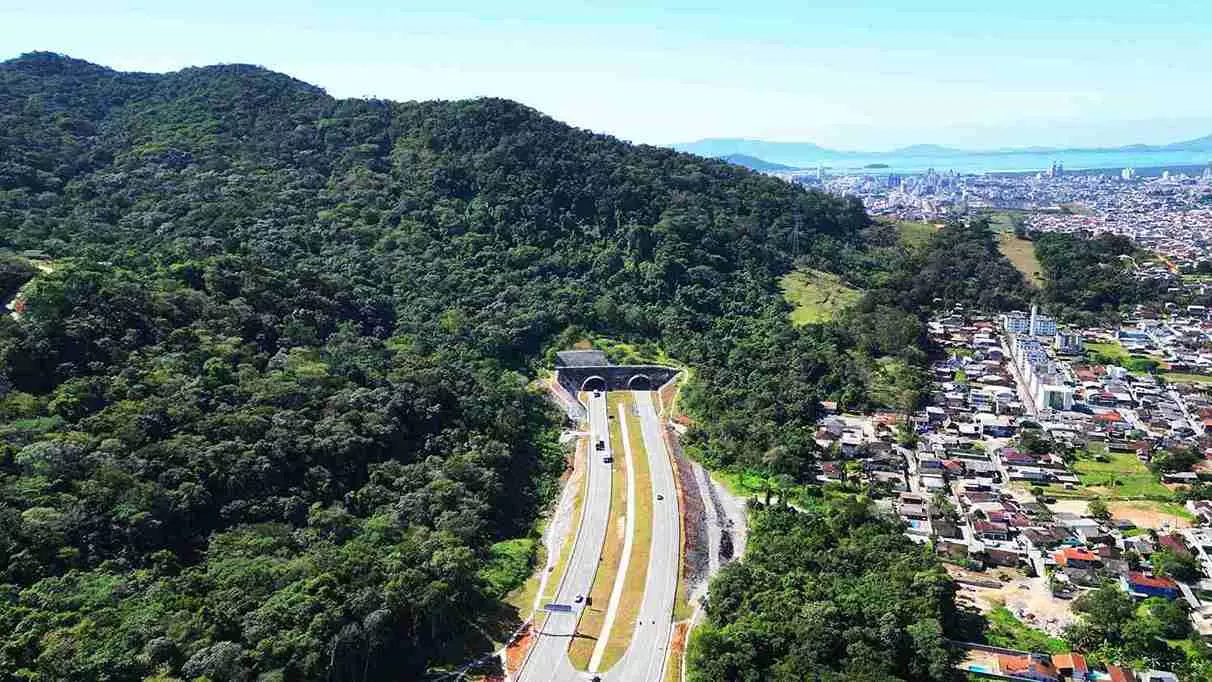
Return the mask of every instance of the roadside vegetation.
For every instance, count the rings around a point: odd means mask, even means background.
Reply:
[[[935,558],[920,551],[894,524],[872,515],[866,502],[852,497],[832,502],[819,513],[804,514],[775,507],[751,512],[751,532],[745,557],[726,566],[714,580],[707,608],[708,621],[691,636],[688,680],[705,682],[732,679],[889,679],[954,680],[957,654],[945,639],[959,618],[954,602],[954,585]],[[905,636],[886,637],[895,630]]]

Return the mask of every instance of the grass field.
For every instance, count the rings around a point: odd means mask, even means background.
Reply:
[[[1117,363],[1121,363],[1129,359],[1131,356],[1123,346],[1117,342],[1088,342],[1084,344],[1084,348],[1087,353],[1101,355]]]
[[[1028,212],[1007,209],[982,212],[981,216],[989,219],[991,228],[996,232],[1014,232],[1015,216],[1026,216]]]
[[[857,302],[863,292],[846,286],[837,275],[816,270],[804,269],[790,273],[782,278],[780,285],[787,301],[795,307],[791,315],[792,322],[799,325],[826,322],[833,318],[837,312]]]
[[[632,551],[623,591],[609,641],[602,658],[600,670],[609,670],[625,653],[634,633],[636,621],[643,598],[652,541],[652,516],[651,473],[638,419],[632,418],[631,414],[634,404],[634,395],[626,394],[625,411],[628,417],[628,437],[635,459],[634,468],[636,479],[636,525]]]
[[[997,235],[999,250],[1024,276],[1028,283],[1038,288],[1042,288],[1045,283],[1042,274],[1042,267],[1035,255],[1034,245],[1031,241],[1017,237],[1012,231],[1001,231]]]
[[[589,595],[592,603],[582,610],[574,638],[569,647],[569,659],[579,671],[587,668],[605,619],[610,597],[620,566],[622,555],[627,506],[626,493],[626,463],[619,421],[617,417],[609,421],[610,442],[614,460],[612,471],[610,507],[607,529],[600,560]],[[618,406],[630,398],[625,392],[610,392],[607,396],[608,414],[617,415]],[[597,453],[591,452],[589,457],[594,457]]]
[[[1046,633],[1030,627],[1018,619],[1013,613],[1003,606],[995,609],[986,615],[990,624],[986,634],[989,645],[1032,652],[1053,654],[1066,652],[1071,649],[1064,640],[1050,636]]]
[[[1162,376],[1168,383],[1182,383],[1205,384],[1212,384],[1212,376],[1183,373],[1163,373]]]
[[[1102,356],[1105,360],[1126,368],[1134,374],[1147,374],[1159,368],[1163,369],[1168,367],[1163,357],[1151,354],[1132,354],[1116,341],[1083,344],[1089,360],[1096,362],[1100,361],[1093,356]]]
[[[938,229],[934,224],[926,222],[905,220],[896,222],[899,235],[899,244],[909,248],[919,248],[926,245],[933,237]]]
[[[1108,462],[1100,462],[1093,459],[1079,459],[1073,466],[1087,492],[1094,496],[1110,499],[1151,498],[1164,500],[1173,498],[1173,493],[1159,482],[1156,476],[1133,453],[1107,453]]]

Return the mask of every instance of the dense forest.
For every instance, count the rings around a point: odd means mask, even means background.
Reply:
[[[945,640],[959,627],[954,584],[931,554],[907,539],[893,523],[871,516],[868,505],[853,498],[830,506],[827,514],[810,515],[776,507],[751,513],[754,535],[744,558],[725,567],[713,583],[707,610],[708,621],[694,639],[689,654],[693,680],[788,680],[958,680],[957,653]]]
[[[908,251],[867,217],[860,203],[799,188],[734,166],[574,129],[504,99],[409,103],[335,99],[307,84],[251,66],[218,66],[161,75],[124,73],[40,52],[0,64],[0,292],[14,312],[0,317],[0,626],[5,629],[0,668],[10,679],[408,680],[482,650],[506,615],[500,598],[529,568],[514,550],[550,498],[564,463],[556,419],[530,380],[558,348],[595,334],[657,344],[696,371],[685,402],[698,423],[689,448],[711,465],[763,468],[806,480],[814,454],[811,435],[820,399],[909,409],[923,398],[922,314],[941,305],[1019,305],[1022,281],[996,253],[986,226],[948,226],[924,250]],[[837,564],[800,566],[797,579],[862,560],[867,581],[891,580],[882,598],[898,600],[909,568],[935,577],[934,565],[900,540],[899,530],[842,504],[829,518],[763,520],[755,571],[795,547],[836,547]],[[901,655],[885,672],[914,679],[940,677],[937,635],[949,628],[950,595],[939,590],[927,605],[890,602],[876,633],[854,633],[869,649],[895,635]],[[793,327],[776,279],[800,263],[831,269],[870,289],[863,301],[834,324]],[[713,606],[713,638],[756,636],[730,623],[757,603],[737,593],[737,611]],[[860,612],[846,608],[817,613],[823,627],[856,628]],[[817,602],[850,593],[833,579],[804,583]],[[849,656],[809,659],[788,671],[844,670]],[[765,586],[732,579],[720,593]],[[819,538],[826,527],[848,537]]]
[[[1138,260],[1153,257],[1139,250],[1128,236],[1108,234],[1092,236],[1078,234],[1035,232],[1030,235],[1045,277],[1044,300],[1053,314],[1081,323],[1090,323],[1110,319],[1118,319],[1119,313],[1128,312],[1137,304],[1155,304],[1161,299],[1168,285],[1159,280],[1140,280],[1133,273]]]

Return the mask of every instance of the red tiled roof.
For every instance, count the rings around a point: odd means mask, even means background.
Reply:
[[[1067,566],[1068,561],[1073,560],[1093,562],[1099,560],[1098,556],[1083,548],[1071,547],[1067,547],[1055,553],[1054,558],[1056,562],[1062,566]]]
[[[1062,653],[1052,655],[1052,663],[1059,669],[1064,669],[1076,671],[1089,671],[1083,655],[1076,653]]]
[[[998,663],[1003,674],[1018,675],[1031,672],[1054,678],[1058,677],[1055,667],[1042,658],[1025,655],[998,655]]]
[[[1122,669],[1117,666],[1108,664],[1107,667],[1107,671],[1110,676],[1112,682],[1136,682],[1136,677],[1131,671]]]
[[[1177,583],[1168,578],[1148,576],[1142,573],[1136,572],[1129,572],[1128,577],[1131,584],[1160,589],[1168,589],[1173,590],[1177,589]]]

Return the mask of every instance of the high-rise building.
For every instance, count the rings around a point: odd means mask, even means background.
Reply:
[[[1028,333],[1032,336],[1051,336],[1055,334],[1057,330],[1055,319],[1039,314],[1037,305],[1033,305],[1031,309],[1030,320],[1030,324]]]

